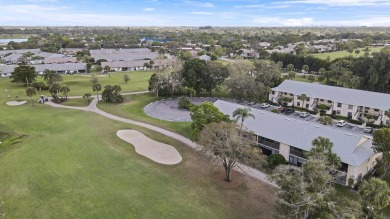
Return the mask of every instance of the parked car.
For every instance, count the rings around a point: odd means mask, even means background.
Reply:
[[[271,105],[267,103],[266,103],[262,103],[260,107],[263,108],[267,108]]]
[[[280,107],[278,108],[279,112],[283,113],[284,111],[285,113],[286,108],[284,107]]]
[[[291,108],[288,108],[284,110],[284,113],[287,115],[289,115],[295,112],[295,110]]]
[[[305,118],[307,118],[310,114],[307,112],[301,112],[300,115],[300,117]]]
[[[344,120],[340,120],[337,122],[337,126],[342,127],[343,127],[348,123]]]
[[[364,129],[364,133],[371,133],[375,130],[371,127],[367,127]]]

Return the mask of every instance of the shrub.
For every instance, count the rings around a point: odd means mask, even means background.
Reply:
[[[274,108],[274,109],[271,110],[271,112],[279,114],[280,113],[279,110]]]
[[[315,115],[317,114],[317,111],[313,111],[306,108],[298,107],[294,107],[296,110],[308,112],[309,113]]]
[[[184,97],[181,97],[178,103],[179,108],[182,109],[190,110],[193,105],[190,100],[186,97],[182,96]]]
[[[286,161],[283,155],[279,154],[273,154],[268,157],[268,164],[270,168],[274,168],[279,165],[281,164],[285,164],[286,162]]]

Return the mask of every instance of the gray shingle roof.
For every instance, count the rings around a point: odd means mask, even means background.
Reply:
[[[66,63],[64,64],[49,64],[31,65],[31,66],[35,67],[35,68],[37,72],[42,72],[46,69],[57,71],[68,71],[85,70],[86,72],[87,68],[86,63]]]
[[[328,138],[334,143],[333,151],[341,158],[342,162],[355,166],[359,166],[370,158],[374,153],[371,147],[372,143],[372,139],[363,134],[351,133],[346,131],[341,128],[321,125],[321,124],[309,122],[303,120],[285,116],[281,114],[277,114],[259,109],[251,108],[251,112],[255,117],[255,119],[249,118],[245,121],[244,126],[258,135],[298,148],[308,151],[312,148],[312,140],[320,136]],[[214,104],[223,113],[228,115],[232,118],[233,111],[238,108],[244,106],[234,103],[218,100]],[[365,140],[358,146],[362,139]]]
[[[305,94],[309,97],[331,100],[334,102],[339,102],[341,103],[362,106],[384,110],[390,110],[390,94],[386,94],[382,93],[359,90],[339,87],[323,85],[314,83],[308,83],[289,80],[286,80],[278,86],[272,89],[274,91],[278,91],[291,93],[297,95]]]

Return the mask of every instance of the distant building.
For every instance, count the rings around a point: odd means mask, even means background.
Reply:
[[[153,52],[147,48],[136,48],[134,49],[108,49],[90,50],[91,57],[96,61],[103,59],[109,61],[126,61],[145,60],[153,60],[157,58],[158,54],[157,52]]]
[[[347,185],[347,179],[352,178],[359,181],[376,165],[376,159],[380,157],[380,153],[376,154],[372,148],[372,136],[368,136],[363,133],[352,133],[345,130],[312,122],[309,122],[298,118],[290,117],[255,108],[251,108],[251,112],[255,118],[248,118],[244,124],[244,130],[253,133],[253,141],[263,150],[263,154],[267,155],[276,154],[281,154],[286,160],[291,165],[301,166],[306,160],[305,153],[311,150],[313,140],[321,136],[329,139],[333,144],[333,152],[341,159],[342,165],[339,171],[341,177],[337,180],[340,184]],[[238,104],[219,100],[213,104],[223,113],[229,115],[232,119],[232,114],[237,108],[244,107],[248,107]]]
[[[259,53],[256,51],[252,49],[251,50],[245,49],[241,49],[242,53],[241,56],[244,58],[259,58]]]
[[[134,61],[122,61],[102,62],[101,65],[103,67],[108,66],[110,67],[110,71],[132,71],[145,70],[149,69],[144,65],[146,64],[150,64],[150,60],[136,60]],[[151,65],[153,69],[167,68],[172,67],[173,62],[174,60],[167,59],[164,59],[160,60],[153,60],[152,64]]]
[[[197,58],[205,61],[211,61],[211,57],[207,55],[203,55],[201,56],[200,56]]]
[[[384,124],[390,124],[390,119],[385,112],[390,110],[390,94],[366,91],[318,84],[301,82],[289,80],[286,80],[277,87],[273,88],[269,96],[269,100],[276,103],[280,101],[283,97],[291,98],[287,105],[301,107],[311,110],[315,109],[320,105],[326,105],[327,107],[326,114],[330,114],[334,113],[341,116],[348,117],[354,120],[358,120],[361,119],[367,121],[367,117],[372,118],[371,122],[377,125]],[[304,102],[298,99],[300,94],[304,94],[308,97]]]

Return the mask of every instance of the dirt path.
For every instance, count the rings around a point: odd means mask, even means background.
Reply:
[[[79,107],[67,106],[54,103],[51,101],[45,103],[53,107],[62,108],[73,109],[85,111],[92,112],[96,113],[110,119],[122,122],[139,126],[152,130],[174,139],[187,145],[198,151],[200,146],[198,144],[183,136],[174,132],[169,131],[159,127],[145,123],[123,118],[103,111],[97,108],[97,101],[95,97],[88,107]],[[277,185],[269,181],[266,174],[256,169],[247,166],[242,164],[239,164],[236,170],[243,173],[247,174],[247,175],[257,179],[275,187],[277,187]],[[131,95],[145,93],[148,91],[138,92],[122,94],[125,95]]]

